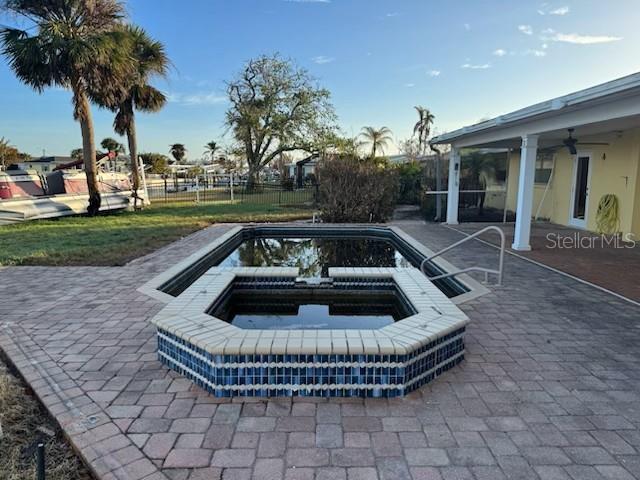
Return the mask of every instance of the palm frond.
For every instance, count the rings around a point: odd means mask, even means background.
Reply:
[[[125,135],[128,131],[130,126],[133,121],[134,117],[133,108],[131,102],[123,102],[120,106],[117,111],[114,119],[113,126],[115,132],[120,135]]]
[[[142,85],[140,86],[136,86],[132,89],[133,94],[132,98],[136,109],[145,112],[157,112],[163,108],[167,101],[167,97],[162,92],[150,85]]]
[[[170,63],[163,44],[149,36],[145,30],[137,26],[131,25],[126,25],[123,30],[129,39],[132,55],[136,60],[138,64],[138,73],[141,79],[147,79],[153,75],[166,76]]]
[[[26,31],[10,28],[5,28],[0,31],[0,39],[2,43],[2,54],[7,57],[9,65],[19,79],[39,92],[56,83],[57,77],[56,71],[52,66],[52,60],[44,39],[38,36],[29,36]]]

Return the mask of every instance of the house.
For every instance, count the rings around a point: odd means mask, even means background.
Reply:
[[[314,154],[289,165],[289,177],[294,179],[297,188],[302,188],[307,178],[311,175],[316,176],[316,169],[320,159],[318,155]]]
[[[422,164],[433,164],[438,158],[437,154],[432,153],[427,155],[421,155],[414,157],[404,154],[391,155],[387,157],[390,163],[394,165],[400,165],[412,162],[414,160]],[[445,162],[448,160],[448,152],[443,152],[440,157],[441,160]]]
[[[18,163],[16,168],[23,170],[34,170],[41,174],[45,174],[53,171],[57,166],[67,164],[73,162],[75,159],[69,156],[43,156],[36,158],[32,158],[26,161]]]
[[[104,158],[99,158],[102,154],[98,152],[98,158],[101,165],[103,169],[110,172],[129,173],[131,170],[131,161],[129,155],[119,154],[114,158],[110,157]]]
[[[596,217],[599,204],[606,194],[616,195],[619,204],[618,229],[627,239],[640,237],[640,72],[628,76],[540,103],[435,137],[431,142],[436,145],[451,145],[448,189],[447,222],[455,225],[458,221],[458,204],[460,185],[460,155],[463,148],[504,148],[509,149],[507,183],[507,208],[516,212],[513,250],[530,250],[531,218],[537,214],[555,223],[592,231],[597,231]]]

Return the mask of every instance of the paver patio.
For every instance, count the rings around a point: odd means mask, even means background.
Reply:
[[[514,252],[520,255],[592,283],[640,303],[640,283],[637,278],[640,267],[640,248],[628,248],[633,244],[624,242],[622,238],[615,239],[609,236],[606,240],[611,244],[605,243],[602,236],[587,231],[546,222],[533,222],[531,230],[531,242],[532,250],[528,252]],[[487,223],[463,223],[450,228],[469,234],[474,233],[487,226]],[[505,231],[509,250],[513,241],[514,223],[493,223]],[[484,241],[499,245],[499,238],[491,232],[480,236]],[[576,244],[581,248],[570,248]]]
[[[0,269],[0,344],[100,478],[105,479],[361,479],[627,479],[640,477],[640,307],[515,257],[507,257],[504,287],[491,287],[490,293],[460,305],[470,318],[466,360],[428,386],[399,399],[216,399],[162,366],[156,357],[155,333],[148,321],[164,305],[136,291],[136,287],[231,228],[216,225],[124,267],[15,267]],[[403,221],[400,228],[435,250],[463,237],[446,227]],[[489,265],[496,259],[496,249],[473,241],[466,249],[453,252],[445,258],[459,266],[474,262]]]

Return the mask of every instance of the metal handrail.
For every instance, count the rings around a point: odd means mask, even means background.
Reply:
[[[498,278],[497,285],[501,285],[503,277],[504,256],[506,245],[506,238],[504,232],[498,226],[488,226],[454,243],[423,260],[420,266],[420,270],[431,280],[436,280],[451,277],[471,271],[480,271],[485,273],[485,281],[488,281],[488,274],[496,274]],[[497,270],[480,267],[469,267],[453,272],[449,272],[431,277],[424,271],[424,265],[435,258],[488,231],[496,231],[500,237],[500,242],[499,265]]]

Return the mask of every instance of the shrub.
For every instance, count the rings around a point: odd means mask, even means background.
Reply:
[[[306,175],[304,179],[304,183],[308,185],[313,185],[317,184],[317,181],[316,176],[314,173],[310,173]]]
[[[318,171],[319,183],[319,206],[323,221],[334,223],[349,222],[384,222],[390,218],[394,209],[397,190],[397,174],[395,169],[386,168],[377,164],[348,157],[327,159],[320,164]]]
[[[447,195],[445,194],[441,195],[441,207],[440,216],[438,219],[437,204],[437,195],[424,192],[422,192],[420,201],[421,211],[424,217],[428,221],[437,221],[442,222],[446,219],[447,201]]]
[[[414,161],[408,163],[402,164],[397,167],[399,186],[398,203],[403,204],[419,204],[423,177],[425,176],[423,166],[418,162]]]
[[[291,177],[287,176],[282,178],[280,184],[281,184],[281,188],[286,191],[293,191],[294,189],[294,179]]]

